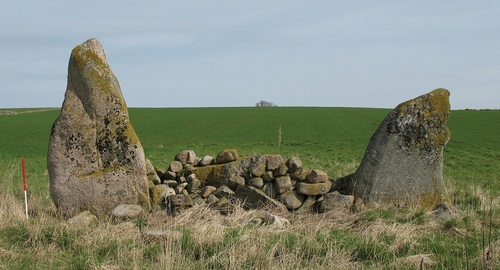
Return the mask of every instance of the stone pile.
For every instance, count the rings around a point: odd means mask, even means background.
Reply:
[[[334,181],[322,170],[306,170],[298,157],[284,158],[279,155],[256,155],[242,158],[232,149],[222,151],[215,157],[208,156],[197,157],[194,151],[186,150],[177,154],[166,170],[156,168],[145,157],[142,146],[129,120],[128,111],[120,86],[106,59],[103,48],[98,40],[91,39],[72,49],[68,68],[68,82],[61,113],[54,123],[51,132],[47,160],[51,195],[59,212],[68,217],[83,214],[72,222],[91,223],[95,221],[89,214],[101,218],[112,215],[118,218],[141,216],[153,206],[157,209],[164,208],[177,213],[196,204],[216,206],[223,213],[229,213],[241,204],[245,208],[273,207],[278,209],[303,212],[313,210],[324,212],[337,208],[360,209],[379,205],[415,206],[441,212],[445,216],[449,214],[451,202],[447,194],[443,179],[443,150],[451,135],[446,123],[450,114],[449,91],[445,89],[438,89],[398,105],[385,119],[371,138],[362,161],[355,173]]]
[[[335,192],[326,196],[332,189],[332,181],[325,172],[318,170],[309,170],[303,167],[302,161],[298,157],[285,158],[279,155],[258,155],[240,158],[235,149],[221,151],[215,158],[209,156],[197,157],[193,150],[186,150],[177,154],[166,170],[154,167],[148,159],[146,163],[152,205],[158,208],[165,208],[177,213],[196,204],[217,206],[223,211],[230,211],[234,206],[233,202],[239,201],[240,205],[248,209],[253,208],[272,207],[284,210],[309,211],[317,209],[323,212],[338,207],[350,208],[353,200],[352,196],[345,196]],[[339,197],[347,197],[351,203],[346,205],[343,199],[341,203],[337,203]],[[329,198],[325,203],[325,198]]]

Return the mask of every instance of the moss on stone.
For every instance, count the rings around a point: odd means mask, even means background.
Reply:
[[[435,161],[441,159],[441,154],[450,137],[450,132],[446,125],[450,114],[450,107],[448,99],[450,94],[448,90],[440,88],[429,93],[403,103],[396,107],[388,117],[395,120],[387,124],[387,133],[400,133],[402,137],[401,147],[410,152],[415,149],[428,152],[435,155]]]
[[[296,183],[296,184],[295,188],[298,193],[306,195],[322,195],[328,193],[330,190],[332,185],[331,181],[326,181],[328,182],[320,183],[312,183],[300,182]]]

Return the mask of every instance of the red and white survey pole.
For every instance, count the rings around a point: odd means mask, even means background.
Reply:
[[[27,196],[26,181],[25,166],[25,162],[23,157],[22,159],[23,172],[24,188],[25,205],[26,218],[28,219],[28,211]]]

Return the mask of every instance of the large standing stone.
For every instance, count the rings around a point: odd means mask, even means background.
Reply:
[[[371,138],[360,166],[353,176],[354,195],[363,199],[364,203],[376,202],[381,204],[414,205],[429,209],[434,208],[437,204],[450,201],[446,193],[443,178],[443,149],[449,140],[450,132],[446,124],[450,114],[449,91],[445,89],[437,89],[429,93],[403,103],[397,106],[385,119]]]
[[[59,211],[66,216],[72,216],[86,209],[97,216],[109,215],[115,207],[121,204],[138,204],[146,209],[150,209],[144,152],[139,140],[130,123],[127,108],[117,79],[110,68],[101,45],[97,39],[91,39],[73,49],[69,62],[68,73],[68,83],[64,101],[60,115],[53,125],[50,138],[47,163],[50,180],[51,195]]]

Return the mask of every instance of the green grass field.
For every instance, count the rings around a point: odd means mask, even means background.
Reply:
[[[279,129],[281,125],[282,138],[279,153],[287,158],[293,155],[300,157],[309,169],[324,169],[332,178],[343,176],[355,169],[343,170],[343,165],[360,162],[370,138],[390,110],[384,109],[350,108],[280,107],[266,108],[245,107],[241,108],[129,108],[131,122],[143,145],[146,155],[155,166],[165,168],[177,153],[183,150],[192,149],[199,155],[215,155],[221,150],[231,148],[237,149],[241,156],[257,154],[278,154]],[[450,179],[462,190],[475,183],[486,189],[490,185],[494,194],[498,196],[500,189],[500,139],[500,111],[453,111],[447,125],[451,131],[451,139],[444,151],[445,161],[445,176]],[[51,126],[59,114],[57,110],[43,112],[0,116],[0,160],[8,162],[25,158],[30,183],[47,185],[46,156]]]
[[[26,269],[39,264],[37,268],[104,269],[155,267],[171,263],[173,268],[220,269],[231,260],[231,254],[245,251],[262,240],[268,243],[260,247],[272,257],[261,257],[250,251],[244,259],[234,261],[232,269],[276,268],[310,268],[335,266],[331,260],[345,263],[341,268],[417,268],[421,258],[426,258],[425,267],[435,269],[484,268],[489,246],[498,266],[500,217],[498,197],[500,193],[500,111],[452,111],[448,124],[452,137],[444,152],[444,176],[450,195],[461,216],[446,222],[436,221],[429,213],[410,209],[377,209],[356,214],[338,213],[307,219],[291,214],[292,228],[280,232],[267,228],[254,228],[238,223],[248,212],[227,220],[198,218],[191,225],[180,217],[173,220],[163,217],[147,216],[147,223],[151,226],[159,226],[169,219],[168,228],[184,229],[185,235],[181,242],[166,246],[137,243],[134,236],[120,240],[106,241],[111,225],[101,224],[95,230],[68,228],[57,215],[50,199],[46,159],[51,126],[59,114],[59,109],[40,112],[0,116],[0,174],[3,192],[0,199],[0,226],[0,262],[0,269]],[[243,156],[258,154],[280,154],[286,157],[299,156],[308,169],[323,169],[332,178],[337,178],[355,171],[364,154],[365,149],[371,136],[388,113],[390,109],[282,107],[265,108],[246,107],[242,108],[129,108],[131,122],[142,143],[147,157],[158,167],[166,169],[168,163],[182,150],[192,149],[200,156],[215,155],[223,149],[234,148]],[[22,176],[20,168],[22,156],[26,161],[28,188],[37,216],[29,222],[22,222]],[[200,231],[219,236],[207,242],[197,235]],[[48,264],[47,255],[55,251],[56,259]],[[158,259],[169,251],[172,255],[167,259]],[[282,135],[279,150],[278,145],[280,125]],[[134,249],[139,255],[130,254]]]

